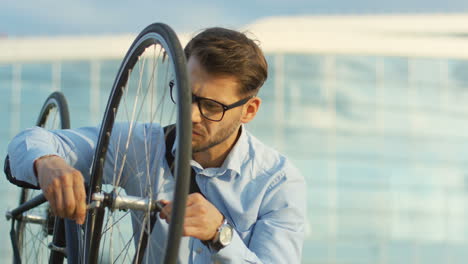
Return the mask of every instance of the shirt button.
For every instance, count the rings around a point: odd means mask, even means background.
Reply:
[[[203,250],[200,246],[199,248],[196,249],[196,253],[201,254]]]

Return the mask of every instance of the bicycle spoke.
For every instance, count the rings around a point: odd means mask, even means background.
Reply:
[[[122,65],[111,94],[115,100],[109,100],[100,138],[106,135],[105,143],[96,150],[95,165],[103,172],[105,181],[98,180],[93,182],[101,182],[103,186],[93,187],[102,191],[109,190],[115,195],[134,197],[151,200],[157,197],[164,197],[169,200],[168,195],[172,195],[174,179],[162,166],[165,156],[164,142],[166,135],[159,134],[163,126],[177,123],[178,113],[182,107],[172,103],[169,91],[169,80],[174,80],[178,87],[180,83],[188,84],[185,69],[185,64],[176,65],[173,53],[169,52],[168,48],[172,49],[161,36],[154,32],[141,35],[141,39],[134,42]],[[149,236],[151,228],[151,215],[149,211],[132,211],[122,212],[111,209],[113,202],[105,202],[105,215],[97,217],[99,232],[96,236],[95,244],[97,248],[91,248],[90,256],[95,261],[109,261],[109,263],[125,263],[137,258],[142,260],[144,256],[137,256],[140,252],[144,252],[145,256],[154,256],[153,249],[163,252],[164,245],[150,245],[151,239],[143,238]],[[184,56],[179,44],[177,50],[178,62]],[[164,34],[173,34],[172,31],[167,31],[165,26],[155,25],[164,29]],[[87,234],[96,231],[87,227]],[[171,42],[176,43],[174,39],[175,35],[171,35]],[[111,155],[103,156],[110,150]],[[188,167],[188,158],[184,166]],[[189,117],[187,110],[184,115]],[[100,163],[99,160],[104,160],[104,164]],[[184,89],[188,89],[187,84]],[[191,154],[187,151],[187,156]]]
[[[51,255],[51,251],[48,246],[53,240],[53,236],[49,235],[49,226],[54,223],[37,224],[19,220],[16,226],[16,230],[18,245],[22,263],[48,263]],[[67,103],[65,98],[60,92],[54,92],[48,97],[43,105],[37,120],[36,125],[49,130],[64,129],[69,128],[70,121]],[[24,203],[29,200],[38,195],[41,191],[22,188],[21,195],[20,204]],[[25,214],[37,215],[41,215],[45,214],[47,219],[49,219],[48,210],[49,210],[47,203],[28,210]],[[54,258],[53,262],[57,263],[64,262],[60,258]]]

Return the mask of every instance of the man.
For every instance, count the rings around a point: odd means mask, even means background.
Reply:
[[[243,125],[253,120],[261,104],[261,99],[256,95],[267,78],[267,64],[262,52],[255,42],[239,32],[222,28],[210,28],[195,36],[185,47],[189,77],[194,100],[192,107],[192,142],[193,156],[192,167],[196,173],[196,180],[201,193],[189,194],[184,222],[184,236],[190,240],[190,247],[181,249],[181,261],[185,263],[209,263],[215,259],[231,263],[300,263],[304,232],[305,212],[305,186],[304,179],[285,157],[264,145],[248,132]],[[56,215],[74,220],[79,224],[84,224],[86,207],[83,175],[87,175],[91,164],[93,149],[97,140],[98,129],[78,129],[72,133],[65,131],[48,132],[38,127],[19,134],[9,145],[9,153],[13,175],[34,184],[38,183]],[[159,217],[169,223],[172,207],[171,201],[163,200],[165,205]]]

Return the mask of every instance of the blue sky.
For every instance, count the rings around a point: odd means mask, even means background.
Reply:
[[[218,26],[239,27],[264,17],[283,15],[333,14],[363,14],[386,13],[443,13],[468,12],[468,0],[332,0],[245,0],[225,1],[203,0],[192,1],[184,0],[136,0],[132,1],[114,0],[2,0],[0,11],[0,35],[7,36],[57,35],[95,34],[137,33],[148,24],[155,22],[164,22],[172,26],[176,31],[191,32],[207,26]]]

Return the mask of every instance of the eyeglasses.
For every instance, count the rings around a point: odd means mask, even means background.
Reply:
[[[201,97],[192,94],[192,103],[197,103],[199,111],[203,117],[209,120],[213,121],[218,122],[222,120],[226,111],[243,105],[249,101],[254,96],[249,96],[234,103],[229,105],[224,104],[212,99]],[[169,85],[171,92],[171,99],[175,104],[177,103],[176,98],[173,94],[174,81],[170,81]]]

